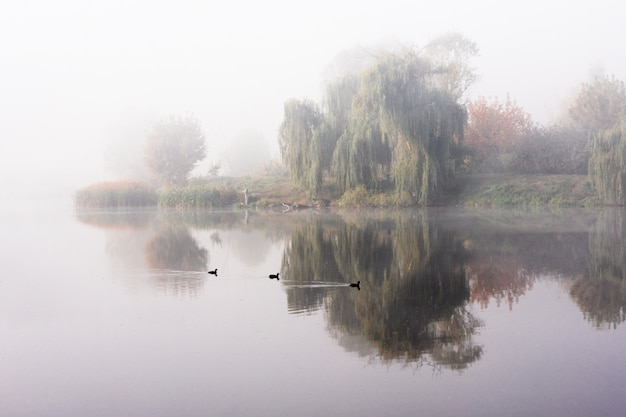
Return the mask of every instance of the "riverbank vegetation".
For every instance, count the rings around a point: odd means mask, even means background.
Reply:
[[[133,207],[152,206],[157,205],[158,199],[158,195],[156,191],[147,184],[133,181],[119,181],[117,182],[103,182],[90,185],[79,190],[75,195],[75,205],[80,208],[123,207],[135,206]]]
[[[369,207],[410,207],[415,205],[409,193],[374,192],[358,186],[339,196],[331,187],[324,188],[320,194],[323,198],[311,200],[303,189],[292,184],[289,178],[281,177],[234,178],[221,177],[210,179],[196,179],[190,185],[159,190],[150,190],[148,185],[126,186],[112,182],[86,187],[76,193],[76,208],[155,206],[165,209],[240,209],[251,208],[284,210],[286,205],[291,208],[320,208],[319,200],[324,201],[323,207],[344,207],[348,208]],[[446,191],[430,205],[464,206],[468,207],[517,206],[534,207],[543,206],[562,207],[603,205],[602,201],[587,175],[526,175],[476,174],[458,176]],[[248,189],[248,203],[246,206],[244,192]]]

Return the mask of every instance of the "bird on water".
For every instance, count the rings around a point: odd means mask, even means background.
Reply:
[[[350,283],[349,286],[351,287],[358,288],[356,289],[360,290],[360,281],[356,282],[358,283]]]
[[[275,279],[279,280],[279,273],[275,273],[277,274],[270,274],[269,277],[271,279]]]
[[[209,274],[217,276],[217,267],[216,269],[212,271],[208,271]]]

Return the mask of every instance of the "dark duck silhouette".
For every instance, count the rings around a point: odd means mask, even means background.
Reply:
[[[270,274],[269,277],[271,279],[275,279],[279,280],[279,273],[275,273],[277,274]]]
[[[351,287],[358,288],[356,289],[360,290],[360,281],[356,282],[358,283],[350,283],[349,286]]]
[[[217,276],[217,267],[216,269],[212,271],[208,271],[209,274]]]

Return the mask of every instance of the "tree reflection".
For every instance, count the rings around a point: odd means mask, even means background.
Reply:
[[[167,225],[162,228],[158,233],[154,235],[146,245],[145,250],[146,258],[150,267],[157,269],[166,269],[182,271],[206,271],[208,260],[208,253],[206,249],[199,247],[195,239],[192,237],[187,228]]]
[[[479,304],[482,308],[486,308],[491,300],[494,299],[498,308],[504,300],[511,310],[514,303],[518,302],[520,297],[532,288],[535,276],[527,271],[517,258],[509,252],[491,251],[484,246],[477,250],[474,242],[466,241],[465,245],[472,251],[472,259],[467,263],[466,268],[471,290],[471,301]]]
[[[591,235],[589,246],[591,257],[588,276],[579,276],[573,283],[570,292],[572,297],[584,314],[586,319],[593,323],[597,327],[609,326],[615,328],[626,320],[625,308],[626,304],[626,221],[623,210],[604,210],[599,217],[595,228]]]
[[[159,230],[147,243],[145,247],[145,254],[149,266],[159,271],[153,276],[156,286],[166,292],[175,295],[185,294],[190,295],[197,295],[204,284],[204,277],[209,258],[207,250],[199,246],[186,227],[167,225]],[[184,271],[198,272],[202,274],[185,274]]]
[[[473,344],[472,336],[480,323],[465,308],[471,294],[465,276],[465,249],[454,233],[444,231],[429,223],[427,212],[415,212],[412,216],[400,215],[394,218],[380,215],[364,218],[352,215],[334,217],[329,221],[304,224],[294,232],[283,261],[283,273],[289,282],[307,283],[311,285],[292,286],[288,290],[288,300],[291,311],[308,311],[325,306],[331,329],[350,335],[362,335],[378,349],[378,355],[385,360],[401,359],[411,362],[419,362],[429,357],[436,364],[460,370],[481,357],[482,347]],[[361,280],[361,292],[345,286],[339,287],[330,284],[345,284]]]
[[[275,212],[176,212],[136,211],[81,212],[76,215],[80,221],[106,230],[106,248],[116,272],[137,276],[146,268],[158,287],[192,294],[203,286],[203,281],[188,271],[206,271],[210,254],[191,236],[189,229],[207,231],[205,246],[227,246],[242,264],[256,265],[265,259],[269,249],[267,242],[286,242],[280,283],[285,286],[289,312],[304,313],[325,309],[332,333],[352,346],[364,336],[383,358],[429,359],[445,366],[460,368],[480,356],[481,349],[473,345],[471,336],[479,323],[464,309],[469,300],[484,309],[491,303],[513,307],[539,278],[559,277],[586,318],[597,327],[617,326],[625,321],[626,287],[626,220],[622,207],[601,210],[543,211],[434,209],[405,211],[292,212],[286,215]],[[347,283],[361,281],[361,291],[347,287]]]
[[[519,218],[505,227],[488,224],[475,224],[471,227],[464,226],[453,229],[465,236],[463,244],[468,253],[468,260],[465,266],[471,289],[471,300],[485,309],[493,299],[498,307],[504,302],[511,310],[524,294],[532,289],[536,280],[549,275],[568,277],[574,276],[584,270],[589,260],[588,245],[589,230],[577,231],[565,231],[559,226],[552,230],[542,223],[537,224],[532,216]],[[570,217],[561,216],[566,220]]]

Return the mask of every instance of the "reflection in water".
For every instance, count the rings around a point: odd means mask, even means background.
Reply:
[[[99,211],[79,210],[76,214],[78,220],[86,224],[109,230],[122,229],[143,229],[149,226],[157,216],[157,212],[153,210],[125,210]]]
[[[363,335],[370,345],[377,347],[377,355],[385,360],[400,359],[411,362],[420,362],[429,357],[435,364],[460,370],[481,357],[483,348],[472,343],[472,335],[480,324],[465,308],[470,294],[464,271],[465,253],[462,243],[453,233],[445,231],[428,222],[426,211],[393,217],[378,215],[360,220],[356,217],[338,216],[303,224],[294,231],[283,261],[284,275],[292,282],[308,283],[309,285],[289,286],[287,291],[290,310],[301,312],[325,307],[332,334],[340,340],[346,340],[345,335]],[[360,291],[356,291],[347,284],[360,282]],[[330,280],[336,285],[319,285]]]
[[[482,308],[486,308],[491,300],[495,300],[497,307],[501,304],[505,300],[511,310],[514,303],[518,302],[520,297],[532,288],[535,276],[525,269],[516,256],[509,252],[492,251],[486,250],[489,246],[481,246],[481,250],[476,250],[476,242],[465,241],[465,246],[474,254],[466,266],[466,270],[471,290],[471,301],[479,304]]]
[[[599,210],[516,212],[504,211],[505,220],[501,219],[502,212],[488,212],[483,218],[472,213],[473,218],[454,222],[454,229],[467,235],[465,245],[471,254],[467,267],[472,299],[485,308],[491,298],[498,304],[505,299],[510,309],[523,294],[531,289],[536,279],[549,275],[557,277],[568,288],[572,297],[588,320],[598,327],[614,327],[625,321],[624,307],[626,303],[626,224],[623,209],[608,208]]]
[[[157,232],[145,245],[145,254],[149,267],[156,270],[165,270],[155,274],[152,278],[155,282],[156,286],[165,292],[175,295],[197,295],[203,286],[208,260],[208,253],[206,249],[201,248],[186,227],[166,225]],[[183,271],[195,271],[197,274],[184,274]]]
[[[589,264],[589,273],[578,277],[571,286],[571,295],[588,320],[598,327],[611,327],[615,328],[626,320],[625,308],[626,304],[626,220],[622,211],[614,210],[602,212],[592,233],[589,245],[592,260]]]
[[[190,234],[187,228],[172,226],[165,226],[150,239],[145,248],[146,258],[150,267],[156,269],[168,269],[180,271],[197,271],[206,270],[208,259],[208,254],[207,250],[199,247],[196,241]]]
[[[266,237],[259,233],[254,233],[250,230],[233,230],[228,232],[228,246],[243,264],[250,267],[258,265],[262,263],[269,253],[270,249]]]
[[[196,296],[203,287],[209,256],[208,251],[200,247],[197,242],[191,235],[188,228],[182,222],[168,221],[170,217],[164,222],[161,217],[162,213],[152,210],[145,211],[120,210],[107,212],[78,212],[77,217],[80,221],[105,229],[107,233],[106,251],[111,257],[112,265],[116,271],[120,271],[132,282],[146,280],[165,293],[178,296],[183,295]]]
[[[217,232],[213,232],[210,237],[213,246],[222,246],[222,240],[219,233]]]
[[[286,293],[289,312],[303,314],[325,311],[331,333],[348,349],[363,353],[375,348],[377,356],[386,360],[399,359],[419,363],[425,361],[459,370],[482,357],[482,347],[473,343],[473,336],[481,324],[470,312],[470,303],[485,309],[492,302],[512,308],[532,288],[536,280],[550,276],[559,278],[588,320],[598,327],[615,327],[625,321],[624,306],[626,299],[626,223],[622,209],[583,211],[528,212],[509,210],[429,210],[414,211],[332,212],[321,214],[301,213],[177,212],[80,213],[76,216],[83,222],[108,229],[107,249],[116,262],[136,271],[138,259],[142,259],[157,287],[174,294],[195,294],[201,289],[205,279],[209,254],[202,244],[231,253],[244,265],[256,266],[269,254],[271,242],[286,241],[279,280]],[[189,230],[208,230],[207,241],[199,243]],[[360,282],[359,292],[348,284]],[[186,271],[203,271],[197,275]]]

